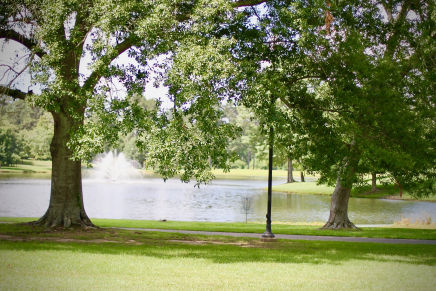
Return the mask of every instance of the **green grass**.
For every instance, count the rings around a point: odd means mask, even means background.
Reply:
[[[23,239],[28,241],[0,241],[0,290],[136,290],[351,290],[432,290],[436,284],[436,245],[390,245],[370,243],[358,243],[279,240],[273,243],[262,243],[258,239],[189,235],[118,230],[80,230],[47,232],[40,228],[18,225],[0,225],[0,234]]]
[[[404,190],[403,194],[401,198],[400,196],[398,188],[393,185],[377,185],[377,192],[371,192],[371,186],[367,185],[369,186],[353,188],[351,192],[351,197],[362,198],[374,198],[378,199],[383,198],[396,199],[409,200],[418,200]],[[329,186],[323,185],[317,185],[316,182],[308,182],[302,183],[298,182],[296,183],[289,183],[273,186],[272,189],[273,191],[282,192],[293,194],[311,194],[328,195],[332,195],[334,188]],[[425,197],[417,199],[419,200],[436,201],[435,197]]]
[[[228,172],[225,172],[221,169],[213,169],[212,172],[216,179],[240,180],[250,180],[267,179],[268,175],[268,170],[254,169],[232,169]],[[273,170],[273,178],[287,178],[287,172],[283,170]],[[144,170],[144,173],[146,176],[159,177],[161,176],[151,170]]]
[[[19,164],[9,167],[0,167],[0,176],[14,175],[21,174],[45,174],[47,175],[51,173],[51,161],[33,160],[27,160],[22,163],[24,164]],[[254,169],[231,169],[230,172],[222,172],[224,171],[216,168],[213,172],[217,179],[260,179],[267,178],[268,174],[268,170]],[[287,177],[287,171],[283,170],[273,170],[273,178],[282,178]],[[149,170],[144,170],[145,174],[151,176],[158,176],[158,175]],[[294,175],[300,175],[299,171],[294,171]]]
[[[232,169],[231,168],[229,172],[225,172],[221,169],[213,169],[212,172],[216,179],[236,179],[247,180],[254,179],[252,180],[261,179],[267,179],[268,175],[268,170],[256,169]],[[287,171],[283,170],[273,170],[273,179],[280,178],[287,178]],[[144,173],[149,176],[159,177],[159,175],[151,170],[144,170]],[[294,176],[300,175],[300,171],[294,171]],[[310,175],[305,177],[311,177]]]
[[[101,227],[119,227],[140,228],[163,229],[195,230],[206,231],[230,232],[263,233],[265,230],[265,225],[260,223],[229,223],[207,222],[165,221],[167,222],[148,220],[134,220],[112,219],[92,219],[93,223]],[[314,235],[335,236],[362,237],[381,238],[398,238],[421,239],[436,239],[436,229],[393,228],[363,228],[359,231],[339,230],[320,230],[318,226],[297,225],[277,224],[273,223],[273,233],[278,234]],[[0,221],[5,222],[29,222],[37,218],[20,218],[2,217]]]
[[[392,199],[413,200],[417,200],[417,198],[414,197],[406,191],[403,191],[402,197],[400,197],[399,189],[396,185],[388,184],[384,184],[380,185],[377,185],[377,192],[371,192],[371,185],[355,188],[354,188],[351,194],[352,197],[367,198],[387,198]],[[435,197],[424,197],[418,198],[418,200],[422,200],[427,201],[436,201]]]
[[[22,163],[23,164],[18,164],[14,166],[9,167],[1,167],[0,170],[0,175],[2,176],[6,176],[10,174],[14,175],[17,174],[43,174],[47,175],[51,173],[51,161],[33,160],[27,160]]]
[[[334,187],[332,187],[324,185],[317,185],[316,182],[305,182],[303,183],[299,182],[295,182],[293,183],[289,183],[273,186],[272,189],[273,191],[300,194],[311,194],[330,195],[333,193]]]
[[[267,178],[268,176],[268,170],[256,169],[232,169],[228,172],[224,172],[223,170],[219,169],[215,169],[214,171],[213,169],[213,173],[217,178],[224,179],[238,179],[263,178]],[[283,170],[273,170],[273,177],[278,178],[282,178],[287,177],[287,171]],[[299,176],[299,171],[298,174]]]

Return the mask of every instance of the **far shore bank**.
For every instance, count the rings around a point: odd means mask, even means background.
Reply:
[[[26,160],[21,164],[0,168],[0,179],[15,178],[36,178],[49,179],[51,174],[51,161],[35,160]],[[360,198],[383,199],[436,202],[436,197],[428,197],[416,198],[404,191],[401,197],[398,188],[392,185],[378,185],[376,192],[371,192],[370,186],[367,187],[353,188],[351,197]],[[311,176],[305,176],[307,182],[302,183],[298,181],[293,183],[286,183],[273,186],[271,191],[292,194],[300,194],[327,195],[331,196],[335,187],[324,185],[317,185],[316,181],[317,177]],[[268,175],[268,170],[264,169],[231,169],[227,173],[221,169],[216,169],[212,171],[217,180],[223,179],[234,180],[252,180],[267,179]],[[287,170],[273,170],[273,180],[281,179],[283,180],[287,178]],[[160,177],[150,170],[137,170],[142,172],[145,177]],[[300,177],[300,171],[293,171],[294,177]],[[84,167],[83,172],[85,173],[91,169]]]
[[[359,187],[353,188],[351,193],[351,197],[358,198],[383,199],[399,200],[418,201],[423,201],[436,202],[436,197],[427,197],[415,198],[410,194],[404,191],[401,197],[399,191],[394,185],[377,185],[377,189],[375,192],[371,192],[371,188],[369,184],[368,186],[363,187]],[[319,185],[315,182],[295,182],[293,183],[288,183],[277,185],[272,187],[272,191],[285,193],[290,194],[304,194],[325,195],[332,196],[335,187],[324,185]]]

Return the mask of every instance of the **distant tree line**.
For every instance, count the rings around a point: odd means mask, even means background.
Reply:
[[[35,159],[46,160],[50,159],[50,143],[53,133],[53,123],[52,118],[49,113],[38,107],[33,107],[28,103],[22,100],[13,100],[10,98],[5,98],[0,105],[0,163],[5,166],[19,163],[22,159]]]
[[[26,159],[50,160],[50,145],[53,129],[53,122],[50,113],[23,100],[14,100],[10,98],[5,98],[0,105],[0,161],[3,166],[17,164]],[[267,141],[260,127],[259,121],[255,119],[254,114],[243,106],[236,107],[226,103],[224,107],[224,120],[241,128],[240,135],[230,143],[229,150],[235,153],[236,157],[231,166],[232,168],[251,169],[267,169]],[[138,166],[143,167],[146,154],[137,147],[138,139],[137,132],[133,131],[127,134],[120,134],[116,143],[106,146],[106,151],[115,150],[123,153],[130,159],[136,162]],[[287,160],[283,151],[279,149],[275,162],[275,168],[283,169],[287,168]],[[137,98],[143,108],[150,108],[154,106],[154,101],[141,98]]]

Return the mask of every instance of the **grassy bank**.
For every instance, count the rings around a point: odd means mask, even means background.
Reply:
[[[18,164],[13,166],[4,167],[0,167],[0,175],[4,176],[10,174],[14,175],[39,174],[45,174],[47,175],[51,173],[51,161],[31,160],[25,160],[22,164]],[[231,169],[229,173],[219,169],[214,169],[213,174],[219,179],[260,179],[267,178],[268,174],[268,170],[254,169]],[[273,178],[284,178],[287,176],[287,172],[283,170],[273,170]],[[151,170],[147,170],[143,172],[149,176],[157,176]],[[298,171],[293,174],[295,175],[299,175]]]
[[[207,231],[230,232],[263,233],[265,230],[265,224],[261,223],[247,223],[203,222],[171,221],[139,220],[109,219],[92,219],[93,223],[100,227],[120,227],[139,228],[162,229],[196,230]],[[399,238],[422,239],[436,239],[436,229],[425,229],[403,228],[398,227],[392,228],[369,228],[365,227],[358,231],[324,230],[320,230],[319,226],[303,225],[292,225],[273,222],[273,232],[277,234],[321,235],[336,236],[364,237],[381,238]],[[24,218],[0,217],[0,222],[29,222],[37,218]]]
[[[265,180],[268,176],[268,170],[256,169],[232,169],[228,172],[224,172],[224,171],[220,169],[216,169],[212,171],[214,172],[213,173],[217,178],[222,179],[236,179],[265,178]],[[286,178],[287,176],[287,171],[283,170],[273,170],[273,177],[276,178]],[[298,174],[299,176],[299,171]]]
[[[51,173],[51,161],[33,160],[25,160],[27,161],[23,161],[23,163],[12,166],[4,166],[0,167],[0,175],[21,174],[25,175],[30,174],[45,174],[47,175]]]
[[[51,161],[30,160],[12,167],[0,167],[0,177],[38,177],[47,178],[51,173]],[[383,198],[409,200],[417,200],[407,192],[403,192],[403,197],[399,196],[398,188],[392,185],[378,185],[378,190],[375,192],[370,192],[370,186],[365,187],[354,188],[350,196],[360,198]],[[273,186],[273,191],[283,192],[297,194],[310,194],[331,195],[335,187],[331,187],[324,185],[317,185],[316,182],[307,182],[303,183],[298,182],[294,183],[290,183]],[[217,179],[267,179],[268,171],[259,169],[232,169],[228,172],[218,169],[212,171]],[[283,170],[273,170],[273,177],[283,179],[287,177],[287,171]],[[421,198],[418,200],[436,201],[436,197],[428,197],[426,198]],[[144,171],[146,176],[150,176],[159,177],[151,171]],[[294,176],[298,177],[300,173],[299,171],[294,171]],[[86,170],[82,173],[86,173]],[[314,177],[306,176],[312,178]]]
[[[365,243],[300,241],[279,240],[273,243],[262,243],[257,239],[146,232],[108,229],[47,232],[43,229],[19,225],[0,225],[0,290],[54,290],[123,290],[136,289],[159,290],[363,290],[431,290],[436,285],[436,246],[392,245]]]
[[[393,185],[377,185],[377,192],[371,192],[371,186],[369,185],[364,187],[353,188],[351,193],[351,197],[362,198],[381,198],[392,199],[411,200],[415,200],[436,201],[436,197],[425,197],[417,199],[406,192],[404,192],[401,198],[398,188]],[[296,182],[298,183],[289,183],[273,186],[272,189],[273,191],[282,192],[293,194],[311,194],[328,195],[332,195],[334,188],[329,186],[323,185],[317,185],[316,182],[308,182],[302,183]]]
[[[326,195],[330,195],[333,193],[334,187],[332,187],[324,185],[317,185],[316,182],[306,182],[302,183],[300,182],[296,182],[294,183],[289,183],[273,186],[272,189],[273,191],[290,193],[299,194],[313,194]]]

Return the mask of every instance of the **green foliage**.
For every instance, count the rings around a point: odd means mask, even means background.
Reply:
[[[12,100],[9,98],[5,98],[2,105],[0,107],[1,114],[0,121],[0,128],[6,130],[11,129],[22,143],[22,148],[19,154],[21,158],[28,158],[45,160],[50,159],[50,151],[49,149],[53,131],[53,121],[50,114],[36,107],[32,107],[29,103],[22,100]]]
[[[53,121],[52,117],[50,113],[44,113],[38,120],[36,126],[32,130],[28,131],[23,131],[22,134],[25,145],[29,153],[28,156],[30,158],[42,160],[50,160],[50,143],[52,138],[53,126]]]
[[[236,129],[233,125],[222,123],[220,122],[222,115],[218,112],[211,110],[200,111],[194,108],[198,104],[193,104],[188,110],[184,111],[180,110],[174,118],[168,118],[161,117],[162,125],[153,129],[151,132],[143,134],[140,146],[146,154],[146,166],[152,168],[165,179],[176,175],[180,175],[181,180],[187,182],[193,176],[198,183],[208,182],[213,176],[211,170],[215,168],[229,169],[233,154],[227,151],[227,145],[232,137],[235,137]]]
[[[8,166],[13,164],[17,164],[21,159],[20,154],[22,150],[22,144],[17,135],[10,130],[10,129],[5,131],[0,128],[0,163],[4,166]]]
[[[430,181],[425,189],[433,191],[435,155],[434,146],[434,92],[423,88],[434,86],[434,62],[429,61],[432,57],[422,52],[424,48],[415,41],[416,36],[430,47],[434,40],[428,30],[434,5],[429,3],[420,8],[411,5],[406,1],[393,5],[389,0],[385,7],[364,1],[336,2],[327,7],[325,1],[316,1],[308,5],[304,2],[273,1],[268,3],[265,12],[250,10],[246,13],[258,20],[258,25],[244,30],[246,37],[237,38],[239,42],[235,50],[245,81],[238,85],[245,105],[253,110],[263,126],[274,127],[279,143],[290,152],[302,158],[303,165],[310,170],[322,173],[320,182],[334,184],[339,174],[343,183],[350,187],[357,180],[353,173],[363,173],[371,171],[388,172],[406,188],[426,184],[414,181],[418,179]],[[327,8],[333,16],[329,31],[325,27],[325,15]],[[419,20],[406,17],[408,9],[419,15]],[[425,59],[424,64],[416,60],[418,56]],[[386,14],[392,13],[393,18],[386,19]],[[276,98],[286,106],[277,104]],[[243,42],[253,44],[247,47]]]
[[[120,137],[130,134],[137,136],[140,149],[136,154],[132,148],[133,142],[126,143],[132,157],[141,152],[139,159],[147,158],[147,165],[156,169],[166,178],[179,173],[184,181],[194,178],[203,183],[212,177],[210,169],[214,167],[229,168],[228,160],[233,156],[226,149],[227,142],[235,136],[236,128],[221,121],[220,101],[224,98],[223,93],[234,72],[228,50],[233,41],[229,38],[211,38],[226,20],[230,20],[234,12],[228,1],[198,1],[194,2],[161,0],[157,1],[94,1],[85,5],[82,1],[32,1],[6,1],[2,14],[1,31],[9,32],[31,19],[32,25],[28,31],[19,31],[21,38],[17,39],[32,55],[29,61],[32,83],[41,89],[41,93],[28,96],[32,103],[52,113],[56,120],[68,120],[70,126],[67,143],[72,152],[71,158],[88,162],[97,154],[109,147],[115,147]],[[158,104],[152,108],[144,107],[141,100],[146,85],[155,81],[160,84],[163,80],[170,88],[170,95],[174,102],[176,110],[169,113]],[[114,83],[121,83],[128,95],[116,93]],[[37,148],[28,146],[34,156],[45,157]],[[129,63],[121,61],[119,57],[124,54],[134,60]],[[153,59],[159,56],[164,60],[156,65],[152,64]],[[19,15],[26,15],[25,20]],[[227,77],[228,83],[222,82]],[[207,95],[212,90],[216,93]],[[158,75],[155,80],[152,74]]]
[[[26,22],[16,15],[23,13],[35,24],[29,28],[32,46],[21,40],[31,53],[30,64],[32,82],[38,85],[43,92],[32,95],[31,101],[54,114],[64,115],[74,122],[68,144],[73,151],[73,158],[89,161],[98,153],[118,143],[120,136],[131,134],[138,137],[140,151],[134,153],[131,140],[127,144],[132,157],[141,152],[147,163],[165,177],[180,175],[185,182],[192,176],[203,183],[212,177],[210,170],[215,167],[229,168],[233,156],[225,146],[238,135],[236,127],[223,121],[223,104],[228,102],[249,107],[259,124],[261,135],[241,120],[242,138],[230,147],[249,165],[254,152],[261,158],[266,139],[262,137],[272,126],[276,134],[276,143],[281,149],[276,156],[284,160],[287,154],[301,159],[302,167],[322,173],[321,182],[334,183],[340,168],[348,161],[353,162],[358,173],[371,171],[388,172],[405,187],[413,186],[416,179],[434,179],[434,97],[434,4],[430,3],[420,6],[404,1],[387,1],[379,5],[365,1],[335,1],[327,5],[325,1],[266,1],[262,6],[236,10],[230,1],[127,1],[103,0],[84,5],[82,1],[5,1],[0,23],[2,31],[17,27]],[[153,109],[142,106],[140,100],[146,84],[154,81],[168,85],[173,110],[162,109],[159,101]],[[120,82],[128,91],[127,96],[116,94],[113,86]],[[46,150],[31,149],[29,144],[29,155],[44,157]],[[135,63],[122,63],[118,57],[123,54],[129,55]],[[89,59],[89,71],[84,72],[79,65]],[[164,60],[153,66],[151,60],[158,56]],[[407,17],[406,9],[413,12],[418,18]],[[324,17],[330,13],[334,18],[327,24]],[[151,79],[152,73],[158,74],[156,80]],[[350,183],[355,181],[355,177],[347,177]]]
[[[260,130],[259,123],[255,118],[252,112],[243,106],[234,106],[233,104],[227,103],[224,107],[224,111],[225,117],[228,122],[241,128],[240,136],[230,142],[229,149],[237,154],[240,160],[232,166],[234,167],[239,168],[252,168],[259,165],[265,158],[266,154],[264,154],[265,142],[265,138]]]

